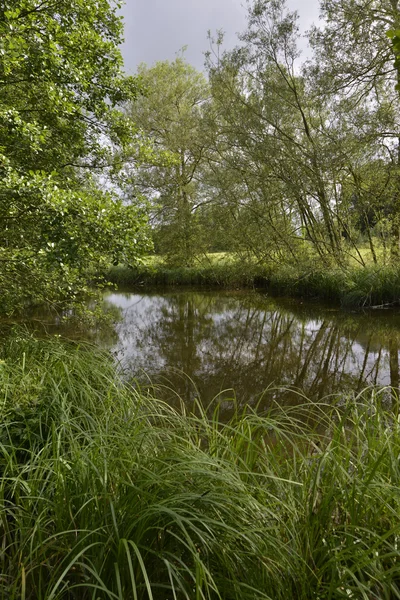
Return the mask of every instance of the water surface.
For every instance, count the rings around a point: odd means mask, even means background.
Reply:
[[[353,313],[294,300],[274,299],[262,294],[242,292],[206,292],[178,291],[161,294],[111,293],[106,296],[106,302],[121,310],[121,321],[116,325],[117,341],[110,344],[126,375],[134,377],[143,385],[149,382],[162,385],[159,391],[168,402],[179,403],[178,396],[190,404],[198,396],[206,406],[216,395],[224,411],[231,411],[233,397],[241,405],[249,403],[262,409],[274,402],[294,403],[299,401],[299,392],[313,399],[348,391],[359,391],[371,384],[399,388],[400,312],[380,311]]]

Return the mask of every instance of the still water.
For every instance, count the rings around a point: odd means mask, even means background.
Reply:
[[[217,396],[223,411],[230,412],[233,397],[240,406],[248,403],[265,408],[273,402],[295,403],[299,401],[299,392],[315,400],[342,391],[358,391],[371,384],[399,388],[400,311],[350,312],[294,300],[274,299],[260,293],[236,292],[231,293],[179,291],[164,293],[111,293],[105,296],[105,304],[119,310],[120,320],[116,325],[116,335],[108,344],[127,377],[134,377],[143,387],[150,383],[159,386],[158,393],[170,403],[179,404],[179,397],[189,404],[198,396],[206,406]]]

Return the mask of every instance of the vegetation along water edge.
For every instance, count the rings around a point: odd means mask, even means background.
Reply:
[[[372,264],[361,269],[355,266],[344,269],[323,267],[314,262],[299,266],[282,265],[278,266],[258,265],[251,261],[233,260],[228,262],[222,261],[207,261],[191,267],[174,267],[166,265],[161,262],[146,263],[133,267],[121,265],[114,266],[105,271],[104,276],[107,281],[118,285],[136,288],[163,288],[171,286],[184,286],[233,289],[238,288],[257,288],[266,290],[272,294],[323,300],[349,307],[375,307],[400,306],[400,269],[395,265],[377,266]]]
[[[128,599],[205,598],[226,599],[395,598],[400,596],[399,529],[400,492],[399,479],[400,430],[397,404],[388,390],[365,389],[360,395],[349,394],[314,403],[299,394],[297,406],[282,409],[277,406],[264,415],[248,410],[222,424],[216,410],[210,419],[200,405],[180,412],[122,382],[110,357],[87,345],[67,343],[56,339],[39,341],[17,330],[3,347],[1,360],[0,491],[1,555],[0,597],[10,599]]]
[[[50,305],[59,320],[72,315],[95,319],[101,305],[86,301],[100,279],[139,285],[189,285],[262,287],[274,293],[329,300],[354,307],[397,306],[400,298],[400,12],[397,0],[320,0],[320,20],[306,34],[311,55],[302,63],[299,17],[283,0],[248,0],[245,26],[234,47],[225,48],[222,33],[210,37],[202,73],[186,62],[183,52],[174,59],[141,66],[130,76],[122,55],[124,31],[120,0],[1,0],[0,5],[0,316],[9,327],[33,306]],[[356,393],[349,382],[345,391],[314,402],[299,390],[294,405],[235,409],[225,421],[216,398],[211,416],[198,399],[191,408],[174,408],[123,376],[112,356],[91,345],[53,338],[38,339],[21,329],[12,329],[0,341],[0,600],[334,600],[338,599],[389,600],[400,597],[400,431],[398,397],[399,357],[397,337],[387,352],[394,389],[369,388]],[[336,332],[329,343],[342,343]]]

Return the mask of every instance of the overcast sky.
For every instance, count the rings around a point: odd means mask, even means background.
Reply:
[[[159,60],[172,60],[183,46],[187,46],[186,57],[187,61],[197,68],[202,70],[204,62],[203,54],[208,48],[207,31],[221,29],[225,32],[224,48],[232,48],[236,42],[236,33],[244,30],[246,23],[245,0],[126,0],[122,12],[125,23],[125,42],[122,48],[126,71],[131,74],[135,72],[138,64],[143,61],[150,65]],[[299,13],[301,30],[305,31],[314,22],[318,21],[319,5],[318,0],[288,0],[288,6]],[[306,52],[306,43],[302,46]]]

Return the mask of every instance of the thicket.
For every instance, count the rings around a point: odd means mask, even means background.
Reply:
[[[88,290],[88,269],[115,261],[134,262],[136,257],[149,249],[145,215],[139,202],[126,207],[111,185],[122,167],[114,152],[140,146],[131,122],[123,117],[120,107],[121,102],[134,99],[141,92],[137,78],[125,77],[119,46],[122,40],[123,27],[115,3],[104,0],[74,0],[56,3],[32,0],[3,0],[0,4],[0,313],[10,313],[23,309],[30,303],[77,303]]]

